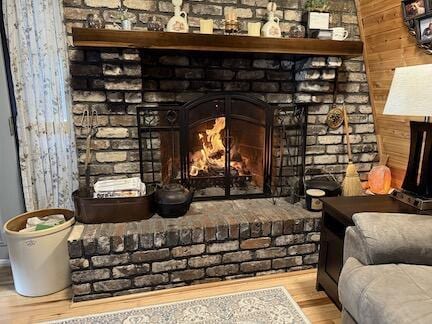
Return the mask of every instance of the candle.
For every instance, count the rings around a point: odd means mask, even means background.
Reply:
[[[259,37],[260,35],[261,27],[261,23],[259,22],[251,23],[250,21],[248,24],[248,35],[251,36]]]
[[[211,19],[201,19],[200,22],[200,33],[203,34],[213,34],[213,20]]]

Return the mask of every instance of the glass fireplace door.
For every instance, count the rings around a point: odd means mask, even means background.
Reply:
[[[195,190],[195,197],[204,199],[262,195],[266,192],[266,172],[269,168],[267,164],[268,144],[269,133],[267,107],[243,98],[228,95],[215,99],[206,101],[196,102],[188,108],[187,119],[188,126],[187,135],[188,147],[186,169],[189,186]]]
[[[188,143],[187,166],[187,176],[190,187],[195,190],[195,197],[200,198],[211,198],[224,197],[227,195],[226,188],[227,163],[226,156],[227,151],[226,147],[226,143],[228,136],[228,131],[226,127],[225,106],[225,99],[215,99],[215,100],[199,102],[189,107],[187,120],[188,126],[187,137]]]
[[[243,101],[233,100],[231,102],[229,136],[229,156],[230,174],[229,172],[230,195],[237,196],[264,194],[265,178],[266,134],[266,115],[263,108]]]

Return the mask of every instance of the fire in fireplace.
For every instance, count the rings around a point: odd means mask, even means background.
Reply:
[[[223,171],[226,162],[225,155],[226,148],[223,140],[223,136],[225,132],[226,122],[225,117],[220,117],[215,119],[213,127],[197,134],[202,146],[198,150],[191,154],[190,159],[191,168],[189,174],[194,177],[204,174],[219,174]],[[234,162],[231,162],[231,168],[234,168]],[[239,172],[241,170],[243,165],[241,163]]]
[[[243,128],[232,129],[230,136],[226,127],[226,117],[218,117],[213,121],[203,125],[212,125],[210,129],[205,127],[204,131],[191,131],[191,146],[192,152],[189,153],[189,180],[197,190],[196,194],[199,196],[210,196],[225,195],[224,180],[227,172],[230,180],[230,194],[257,194],[264,193],[263,189],[264,181],[264,162],[263,158],[265,148],[263,144],[263,132],[257,129],[258,133],[251,133],[254,124],[247,125]],[[250,133],[244,135],[241,133]]]
[[[180,106],[142,107],[138,109],[138,119],[140,143],[141,175],[144,181],[167,183],[171,181],[178,182],[194,190],[196,199],[217,199],[270,196],[279,182],[274,179],[284,176],[286,172],[280,172],[281,167],[288,167],[288,163],[282,164],[278,167],[275,162],[283,160],[283,152],[288,152],[287,143],[283,142],[282,131],[284,135],[288,129],[280,123],[287,120],[286,115],[275,116],[277,109],[258,99],[240,94],[223,93],[204,97]],[[301,149],[297,148],[298,154],[301,154]],[[302,125],[297,125],[300,131]]]

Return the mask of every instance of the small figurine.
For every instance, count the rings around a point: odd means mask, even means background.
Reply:
[[[293,25],[290,29],[288,34],[289,38],[305,38],[306,36],[306,30],[304,26],[299,24],[297,25]]]
[[[164,26],[162,22],[155,16],[152,16],[151,19],[149,19],[147,26],[147,30],[150,31],[164,31]]]
[[[269,2],[268,7],[267,5],[268,15],[268,19],[267,23],[265,23],[261,31],[262,36],[266,37],[279,38],[282,36],[281,29],[279,25],[279,18],[274,16],[277,8],[277,6],[275,2]]]
[[[132,30],[132,23],[128,17],[127,12],[128,14],[128,9],[123,9],[120,5],[118,8],[118,14],[115,16],[112,15],[111,18],[120,20],[120,26],[119,24],[115,24],[117,27],[123,30]]]
[[[189,30],[189,28],[187,20],[187,16],[186,12],[182,11],[181,10],[182,0],[172,0],[172,2],[174,6],[174,15],[169,21],[167,25],[167,31],[170,32],[174,32],[187,33]]]
[[[89,28],[94,28],[98,29],[103,28],[102,20],[100,19],[98,15],[92,14],[88,14],[87,16],[86,23],[86,27]]]

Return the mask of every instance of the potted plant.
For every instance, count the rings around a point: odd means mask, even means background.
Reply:
[[[307,10],[305,19],[308,32],[315,30],[328,30],[329,28],[330,17],[329,8],[330,10],[329,0],[307,0],[304,7]]]

